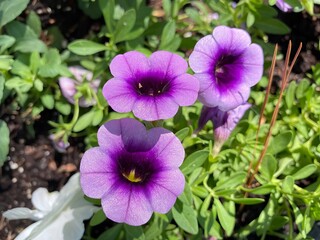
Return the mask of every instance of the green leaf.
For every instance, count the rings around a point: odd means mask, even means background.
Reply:
[[[238,204],[251,205],[263,203],[265,200],[261,198],[230,198],[230,200]]]
[[[38,39],[34,39],[22,38],[24,39],[19,39],[14,46],[14,51],[19,51],[23,53],[30,53],[36,51],[40,52],[41,53],[46,51],[47,49],[47,45],[46,47],[45,43]]]
[[[289,27],[281,21],[277,19],[273,19],[269,18],[270,19],[257,19],[254,24],[254,26],[263,31],[266,33],[273,34],[278,34],[282,35],[290,33],[290,31],[291,31]]]
[[[246,23],[248,28],[249,28],[253,25],[255,21],[255,18],[254,13],[253,15],[250,11],[247,16]]]
[[[184,128],[175,133],[176,137],[178,137],[180,141],[183,141],[185,137],[187,137],[189,135],[190,129],[191,128],[188,127]]]
[[[97,240],[106,240],[111,239],[109,240],[114,240],[118,238],[120,234],[123,229],[123,224],[118,224],[113,227],[109,229],[100,235]]]
[[[309,80],[305,79],[303,79],[298,85],[297,87],[296,94],[297,99],[300,99],[304,97],[306,92],[309,87],[310,83],[309,84]]]
[[[291,194],[293,192],[294,186],[294,178],[291,176],[285,176],[287,177],[283,180],[282,187],[282,188],[285,193]]]
[[[184,174],[188,174],[194,171],[194,169],[195,169],[203,165],[203,164],[208,158],[209,152],[206,150],[202,150],[195,152],[188,156],[183,163],[180,168],[181,170]]]
[[[286,131],[281,133],[272,139],[268,148],[268,150],[267,152],[273,155],[275,155],[285,150],[290,142],[292,138],[292,132],[290,131]]]
[[[34,80],[34,86],[38,92],[42,92],[43,90],[43,82],[39,79],[38,78]]]
[[[218,198],[215,198],[214,203],[216,207],[217,213],[218,218],[220,223],[222,227],[226,232],[227,236],[230,236],[234,228],[235,224],[235,217],[233,216],[227,211]]]
[[[222,190],[230,188],[233,188],[239,185],[243,184],[244,181],[246,177],[246,173],[242,172],[238,172],[228,177],[221,178],[217,183],[215,188],[214,189],[215,191]]]
[[[136,21],[136,11],[133,9],[127,10],[117,23],[116,28],[114,34],[114,42],[116,43],[127,40],[127,36],[130,32],[134,26]]]
[[[115,1],[113,0],[109,0],[107,1],[103,0],[99,0],[99,5],[103,15],[104,19],[105,22],[109,33],[113,33],[114,31],[114,22],[113,18],[115,5]]]
[[[29,0],[2,0],[0,3],[0,28],[9,22],[13,20],[22,13],[22,11],[26,8],[28,3],[29,3]]]
[[[162,1],[163,7],[163,8],[165,12],[166,17],[169,18],[171,15],[172,9],[172,5],[171,0],[164,0]]]
[[[189,185],[187,184],[185,184],[183,193],[177,198],[184,204],[189,205],[191,206],[193,202],[192,195],[192,193]]]
[[[88,40],[77,40],[75,41],[74,41],[68,45],[68,49],[72,52],[76,54],[84,56],[94,54],[98,52],[107,50],[107,48],[105,45]]]
[[[83,130],[88,127],[92,123],[94,116],[94,111],[90,111],[86,113],[79,118],[75,125],[73,129],[74,132],[79,132]]]
[[[1,138],[0,143],[0,167],[2,166],[6,159],[9,152],[10,135],[9,129],[5,121],[0,120],[0,134]]]
[[[271,192],[275,189],[275,185],[271,184],[265,184],[267,185],[263,185],[252,189],[243,189],[247,192],[248,192],[259,195],[262,194],[260,195],[265,195],[270,193]]]
[[[311,164],[307,165],[302,168],[296,172],[297,173],[292,174],[293,179],[296,180],[304,179],[308,177],[312,174],[317,170],[317,166],[314,164]]]
[[[31,11],[28,16],[27,19],[27,24],[37,35],[39,37],[41,33],[41,21],[38,15],[33,11]]]
[[[0,54],[4,52],[4,51],[12,46],[15,42],[15,38],[8,35],[0,35]]]
[[[48,109],[53,109],[54,107],[54,99],[52,95],[50,94],[43,94],[41,97],[41,101],[44,106]]]
[[[160,44],[159,49],[166,49],[167,46],[170,45],[171,41],[174,39],[176,30],[176,26],[175,21],[171,20],[166,24],[164,28],[161,36],[161,40]]]
[[[141,226],[132,226],[125,224],[124,227],[126,234],[126,239],[129,240],[144,240],[145,238],[145,236],[143,230]]]
[[[69,115],[71,112],[71,107],[69,103],[63,102],[56,102],[55,104],[55,108],[61,113],[65,115]]]
[[[43,77],[47,77],[52,78],[56,77],[61,71],[62,66],[61,65],[61,60],[59,52],[57,49],[51,48],[43,55],[43,65],[39,67],[39,72],[38,74]]]
[[[91,219],[89,224],[91,225],[89,226],[94,226],[98,225],[107,219],[106,218],[106,217],[102,209],[99,210],[95,213]]]
[[[275,172],[276,172],[278,163],[276,159],[271,155],[267,154],[263,159],[260,169],[260,171],[265,178],[269,180],[271,180],[272,179]]]
[[[295,92],[297,85],[295,81],[293,81],[290,83],[285,95],[285,101],[288,107],[288,109],[291,109],[295,101]]]
[[[9,35],[10,35],[17,39],[15,40],[22,39],[38,39],[38,37],[37,35],[29,26],[18,21],[12,21],[6,26],[6,30]]]
[[[13,77],[6,81],[5,84],[6,88],[11,89],[15,89],[22,92],[23,93],[27,92],[32,88],[33,84],[31,82],[25,81],[25,80],[18,77]]]
[[[207,189],[202,186],[193,186],[192,189],[192,193],[193,191],[194,195],[198,196],[202,198],[205,198],[209,194]]]
[[[93,120],[92,123],[93,126],[98,126],[101,122],[103,119],[103,111],[101,110],[97,110],[94,112],[94,116],[95,115]]]
[[[307,12],[311,15],[315,14],[314,13],[314,2],[311,0],[301,0],[301,3]]]
[[[12,65],[14,61],[12,58],[13,58],[13,56],[7,55],[0,55],[0,70],[2,70],[6,71],[10,70]]]
[[[184,204],[179,200],[177,200],[172,210],[173,217],[176,222],[178,225],[180,227],[187,232],[193,234],[197,234],[198,230],[198,225],[197,218],[196,214],[194,210],[191,206]]]
[[[1,103],[3,95],[4,88],[4,84],[5,80],[2,74],[0,74],[0,103]]]

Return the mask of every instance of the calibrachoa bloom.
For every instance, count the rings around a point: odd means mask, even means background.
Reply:
[[[193,104],[196,100],[198,95],[199,85],[198,80],[191,75],[186,73],[188,66],[187,62],[180,56],[166,51],[159,51],[155,52],[148,58],[143,54],[135,51],[131,51],[124,54],[117,55],[112,61],[110,65],[110,70],[114,78],[110,79],[103,87],[103,93],[109,104],[115,111],[123,113],[132,111],[135,116],[144,120],[152,121],[171,118],[177,113],[179,106],[188,106]]]
[[[90,91],[93,90],[91,91],[97,92],[98,88],[100,84],[100,79],[99,79],[92,80],[93,73],[85,69],[80,66],[73,66],[68,68],[71,73],[73,74],[74,78],[64,77],[60,77],[59,80],[59,84],[63,95],[70,103],[74,104],[74,97],[76,93],[80,90],[83,96],[79,99],[79,106],[84,107],[88,107],[94,105],[96,102],[94,98],[90,95]],[[84,81],[88,82],[88,86],[84,86],[83,84]],[[81,85],[83,85],[83,86],[81,89]]]
[[[281,11],[286,12],[290,11],[292,10],[292,6],[291,6],[283,0],[277,0],[276,5]]]
[[[189,59],[190,66],[194,72],[200,83],[199,100],[208,107],[217,107],[223,111],[228,111],[246,102],[250,93],[250,87],[254,85],[261,79],[263,71],[263,52],[260,46],[256,44],[251,44],[251,39],[248,33],[244,30],[223,26],[219,26],[214,29],[213,34],[204,37],[198,41]]]
[[[81,175],[80,179],[82,188],[85,194],[92,198],[101,198],[101,203],[104,211],[107,217],[116,222],[122,222],[135,226],[144,224],[150,219],[153,211],[165,214],[171,209],[175,202],[177,197],[183,192],[185,182],[184,177],[179,168],[183,161],[184,157],[184,149],[178,138],[171,132],[163,128],[153,128],[147,131],[143,124],[134,119],[113,120],[106,123],[98,130],[98,139],[99,147],[92,148],[86,151],[81,161],[80,170]]]
[[[81,190],[79,182],[79,173],[72,176],[66,185],[62,188],[60,192],[51,192],[50,194],[46,188],[39,188],[33,192],[31,201],[36,209],[32,210],[27,208],[21,207],[9,210],[3,213],[4,217],[10,220],[25,219],[29,219],[37,221],[22,231],[14,240],[42,240],[46,239],[73,240],[81,239],[84,232],[84,227],[83,220],[89,219],[98,208],[94,206],[83,198],[83,193]]]
[[[59,153],[65,153],[67,148],[71,145],[70,144],[69,142],[65,142],[62,137],[57,136],[54,134],[50,134],[49,137],[50,141],[51,140],[54,147]]]
[[[197,131],[201,130],[210,119],[214,126],[214,154],[217,154],[225,141],[228,139],[231,133],[234,129],[247,110],[252,106],[248,103],[244,103],[236,108],[226,112],[222,111],[217,107],[212,108],[203,106],[200,117]]]

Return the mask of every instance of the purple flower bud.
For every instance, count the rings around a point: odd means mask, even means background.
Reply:
[[[217,154],[225,141],[227,140],[234,129],[247,110],[252,106],[248,103],[244,103],[236,108],[225,112],[218,109],[218,107],[211,108],[209,107],[203,106],[199,120],[197,132],[201,130],[209,120],[213,122],[214,128],[214,154]]]
[[[106,123],[99,129],[97,134],[99,146],[86,151],[83,156],[80,167],[80,179],[83,192],[88,196],[92,198],[101,198],[102,207],[107,217],[116,222],[122,223],[123,222],[135,226],[144,224],[150,219],[153,212],[166,213],[172,208],[177,198],[184,190],[185,179],[179,168],[183,161],[185,154],[183,146],[177,137],[171,132],[163,128],[153,128],[147,131],[143,124],[134,119],[128,119],[113,120]]]
[[[99,79],[92,80],[93,73],[85,69],[80,66],[72,66],[74,67],[69,67],[69,71],[73,74],[74,78],[64,77],[60,77],[59,80],[59,84],[63,95],[70,103],[74,104],[74,97],[77,92],[78,92],[77,87],[81,85],[82,84],[84,80],[89,82],[89,85],[95,93],[97,91],[100,84],[100,79]],[[88,107],[93,105],[97,102],[91,97],[92,98],[87,98],[87,96],[82,96],[79,100],[79,106],[84,107]]]
[[[228,111],[237,107],[244,103],[248,100],[250,92],[250,88],[254,85],[261,79],[263,71],[263,52],[260,46],[256,44],[251,44],[251,39],[248,33],[241,29],[231,28],[224,26],[219,26],[214,29],[213,33],[200,39],[197,43],[189,59],[190,66],[195,73],[195,77],[199,79],[200,84],[199,99],[204,105],[211,108],[216,107],[222,111]]]
[[[135,116],[146,121],[154,121],[173,117],[178,111],[179,106],[188,106],[193,104],[196,100],[198,96],[199,84],[197,79],[193,76],[186,73],[188,66],[187,62],[180,56],[166,51],[159,51],[155,52],[148,58],[143,54],[135,51],[131,51],[124,54],[117,55],[112,61],[110,65],[110,70],[114,78],[107,81],[103,88],[103,93],[109,104],[115,111],[123,113],[132,111]]]
[[[281,11],[286,12],[292,11],[293,8],[287,3],[283,0],[277,0],[276,5]]]
[[[54,147],[59,153],[65,153],[67,148],[71,145],[70,144],[69,142],[65,142],[61,137],[57,137],[55,134],[51,134],[50,136],[49,134],[49,139],[51,140]]]

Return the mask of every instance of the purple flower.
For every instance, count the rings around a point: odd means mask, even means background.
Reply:
[[[88,87],[89,87],[96,93],[100,84],[100,79],[96,79],[92,81],[91,80],[93,76],[92,72],[89,71],[79,66],[72,66],[74,67],[69,67],[69,71],[73,74],[74,78],[64,77],[60,77],[59,80],[59,84],[63,95],[70,103],[74,104],[74,97],[76,93],[80,90],[80,86],[83,84],[84,80],[88,82],[90,86],[86,86],[82,87],[82,91],[81,92],[83,96],[79,99],[79,106],[84,107],[88,107],[93,105],[97,102],[91,97],[93,96],[87,96],[85,95],[90,95],[90,91],[88,91]]]
[[[261,79],[263,71],[263,53],[261,47],[256,44],[251,44],[251,39],[248,33],[244,30],[223,26],[219,26],[214,29],[213,34],[204,37],[198,41],[189,59],[190,66],[194,72],[200,83],[199,100],[208,107],[217,107],[223,111],[227,111],[233,109],[247,101],[250,93],[250,87],[254,85]]]
[[[67,148],[71,145],[70,144],[67,140],[62,139],[64,138],[54,134],[51,134],[50,136],[49,134],[49,139],[51,140],[54,147],[59,153],[65,153]]]
[[[184,177],[179,168],[183,161],[184,157],[184,150],[181,143],[174,134],[163,128],[153,128],[147,132],[143,124],[134,119],[128,119],[113,120],[106,123],[98,130],[98,141],[99,147],[92,148],[86,151],[82,159],[80,168],[82,189],[86,195],[92,198],[101,198],[101,203],[104,211],[107,217],[116,222],[122,222],[135,226],[144,224],[150,219],[153,211],[165,214],[171,209],[175,202],[177,197],[183,192],[185,182]]]
[[[201,113],[199,120],[197,132],[201,130],[210,119],[214,126],[214,154],[217,154],[225,141],[228,139],[231,133],[234,129],[247,110],[252,106],[248,103],[245,103],[233,109],[226,112],[222,111],[217,107],[212,108],[204,106]]]
[[[123,113],[132,111],[135,116],[144,120],[151,121],[170,118],[177,113],[179,106],[188,106],[193,104],[196,100],[198,95],[199,85],[198,80],[191,75],[186,73],[188,66],[187,62],[180,56],[166,51],[159,51],[155,52],[148,58],[143,54],[135,51],[131,51],[124,54],[117,55],[112,61],[110,65],[110,70],[114,78],[110,79],[103,87],[103,93],[109,104],[115,111]]]
[[[292,11],[292,7],[283,0],[277,0],[276,5],[281,11],[286,12]]]

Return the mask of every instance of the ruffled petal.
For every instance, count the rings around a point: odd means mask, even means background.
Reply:
[[[185,73],[188,69],[188,65],[186,61],[181,56],[165,51],[157,51],[152,54],[149,59],[150,65],[150,70],[158,74],[163,78],[173,78],[180,75]]]
[[[132,184],[123,183],[119,183],[113,188],[108,191],[102,198],[102,206],[105,213],[108,218],[116,222],[122,223],[123,222],[133,226],[138,226],[144,224],[151,218],[152,212],[152,207],[149,201],[144,192],[144,187],[140,186],[135,186]]]
[[[212,34],[220,49],[222,49],[226,52],[231,53],[235,55],[239,54],[245,50],[251,43],[251,39],[249,34],[245,31],[241,29],[234,28],[230,28],[226,26],[219,26],[214,29]]]
[[[201,74],[195,74],[199,81],[200,85],[199,95],[198,98],[200,102],[209,107],[214,107],[218,105],[219,104],[220,92],[217,86],[216,87],[216,82],[215,78],[213,74],[208,74],[205,73]]]
[[[57,199],[59,195],[59,191],[58,193],[57,191],[49,193],[47,189],[45,188],[37,188],[32,194],[32,198],[31,200],[34,207],[43,212],[48,212],[52,210],[52,207],[54,203]]]
[[[226,88],[222,91],[220,93],[220,105],[218,106],[220,110],[224,111],[228,111],[237,107],[243,104],[248,100],[250,93],[250,87],[244,85],[240,85],[235,89],[230,89]]]
[[[102,92],[108,103],[115,111],[123,113],[126,112],[130,112],[137,98],[137,94],[133,91],[133,86],[128,83],[129,82],[123,81],[115,78],[111,78],[113,79],[108,80],[104,86]]]
[[[3,217],[8,218],[6,219],[11,220],[26,219],[37,220],[43,218],[44,214],[41,212],[37,210],[33,210],[23,207],[19,207],[17,208],[11,209],[6,211],[3,213]]]
[[[129,80],[134,79],[141,74],[142,74],[149,71],[150,67],[147,57],[143,54],[139,52],[135,51],[131,51],[124,54],[117,55],[111,62],[110,65],[110,70],[112,75],[117,78]]]
[[[168,212],[173,206],[177,198],[184,190],[185,180],[184,176],[180,170],[176,169],[177,170],[162,171],[154,175],[151,181],[148,185],[146,189],[146,193],[151,203],[153,210],[160,213],[164,214]]]
[[[170,82],[171,86],[169,93],[175,101],[176,102],[181,106],[188,106],[194,104],[197,99],[198,95],[199,87],[199,82],[197,78],[189,74],[182,74],[174,79],[171,83]]]
[[[75,83],[73,79],[66,77],[62,77],[60,78],[59,79],[59,83],[61,90],[62,94],[67,100],[69,102],[73,104],[74,102],[74,98],[73,98],[76,93]]]

